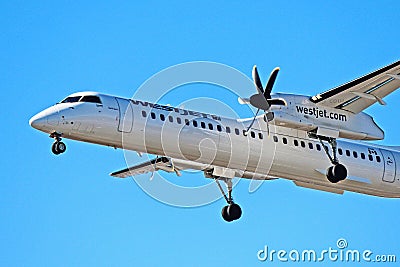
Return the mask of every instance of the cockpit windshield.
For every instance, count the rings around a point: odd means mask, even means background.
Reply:
[[[68,97],[61,101],[60,103],[71,103],[78,102],[81,97],[82,96],[71,96],[73,97]]]
[[[91,95],[86,95],[84,96],[70,96],[61,101],[60,103],[67,103],[84,102],[88,102],[93,103],[102,104],[101,100],[100,100],[99,96]]]
[[[83,96],[79,101],[80,102],[89,102],[94,103],[101,104],[101,101],[99,97],[98,96],[90,95],[85,95],[87,96]]]

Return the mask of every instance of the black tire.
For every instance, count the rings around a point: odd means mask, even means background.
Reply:
[[[224,220],[228,222],[231,222],[232,220],[228,212],[228,206],[224,206],[222,209],[221,213]]]
[[[334,176],[340,181],[345,180],[347,176],[347,170],[345,166],[341,164],[338,164],[334,166],[332,171]]]
[[[229,205],[227,210],[229,217],[233,220],[237,220],[241,217],[242,213],[242,211],[239,205],[234,203],[233,203]]]
[[[56,155],[59,155],[60,153],[57,148],[57,143],[56,142],[52,144],[52,148],[51,148],[53,153]]]
[[[56,149],[60,154],[65,152],[66,151],[66,147],[65,143],[64,143],[60,141],[61,142],[56,142]]]
[[[332,183],[338,183],[338,182],[343,180],[346,179],[347,175],[347,170],[345,166],[341,164],[337,164],[337,165],[329,167],[327,171],[327,179]]]
[[[337,180],[333,173],[333,170],[334,166],[330,166],[327,171],[327,175],[326,176],[328,180],[332,183],[335,183],[339,182],[338,178]]]

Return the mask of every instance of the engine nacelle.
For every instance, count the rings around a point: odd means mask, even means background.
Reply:
[[[313,131],[317,134],[329,137],[350,139],[357,140],[382,140],[384,137],[384,132],[374,121],[372,117],[367,114],[362,112],[357,114],[352,113],[344,110],[321,106],[318,106],[302,96],[294,96],[289,96],[290,100],[286,99],[288,106],[271,110],[274,114],[274,119],[270,122],[276,125],[306,131]],[[288,96],[279,95],[284,98]]]

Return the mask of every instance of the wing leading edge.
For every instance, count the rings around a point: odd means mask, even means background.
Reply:
[[[352,81],[311,97],[310,100],[315,103],[318,103],[324,106],[337,108],[354,113],[359,113],[373,104],[377,102],[383,105],[386,103],[381,99],[383,98],[400,87],[400,60]]]

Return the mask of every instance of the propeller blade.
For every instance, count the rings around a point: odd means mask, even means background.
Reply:
[[[255,64],[252,71],[252,75],[254,83],[256,88],[259,93],[260,94],[264,94],[263,86],[262,85],[257,69],[256,65]]]
[[[238,97],[238,100],[239,104],[243,104],[241,105],[246,104],[250,104],[250,99],[248,98],[244,98]]]
[[[265,88],[264,95],[266,99],[270,99],[271,97],[271,93],[272,89],[277,77],[278,73],[280,69],[281,68],[277,67],[271,72],[270,77],[267,84]]]

